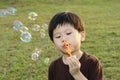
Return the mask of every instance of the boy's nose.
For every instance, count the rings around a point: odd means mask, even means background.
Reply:
[[[62,42],[66,42],[68,40],[64,39],[63,38]]]
[[[61,41],[64,42],[64,40]]]
[[[62,39],[62,41],[63,43],[67,41],[66,39]]]
[[[61,42],[64,42],[65,41],[65,37],[61,37]]]
[[[61,38],[61,42],[63,42],[63,43],[69,39],[67,37],[63,35]]]

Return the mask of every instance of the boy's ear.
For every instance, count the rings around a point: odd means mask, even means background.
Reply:
[[[85,39],[86,33],[87,32],[83,31],[81,33],[81,41],[84,41]]]

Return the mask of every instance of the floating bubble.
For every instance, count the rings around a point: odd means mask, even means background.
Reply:
[[[37,31],[41,30],[40,29],[40,26],[38,24],[34,24],[32,27],[32,30]]]
[[[44,29],[40,29],[40,36],[41,38],[45,38],[46,34],[45,35],[45,30]]]
[[[32,57],[31,55],[32,60],[36,61],[41,53],[42,51],[42,49],[40,48],[36,48],[33,52]]]
[[[10,7],[6,10],[8,10],[10,15],[16,15],[17,9],[13,7]]]
[[[39,55],[37,53],[33,53],[31,57],[33,61],[39,60],[38,59]]]
[[[29,15],[29,17],[27,17],[31,20],[36,20],[36,19],[38,15],[38,14],[34,12],[30,12]]]
[[[36,53],[40,55],[42,51],[42,49],[41,48],[37,48],[32,52],[35,53]]]
[[[44,63],[47,64],[48,64],[50,59],[48,57],[44,59]]]
[[[25,26],[23,25],[22,27],[24,28],[21,28],[20,32],[24,32],[30,30]]]
[[[32,38],[31,34],[29,32],[25,31],[26,32],[22,32],[21,35],[20,39],[24,42],[30,42]]]
[[[10,13],[6,10],[4,9],[1,9],[0,12],[0,17],[4,17]]]
[[[45,30],[44,29],[40,29],[40,34],[43,33],[45,33]]]
[[[0,17],[4,17],[4,15],[1,9],[0,11]]]
[[[24,27],[22,22],[17,20],[15,21],[14,21],[13,25],[13,29],[18,31],[23,29]]]
[[[46,30],[47,28],[48,30],[48,25],[46,23],[42,23],[41,27]]]
[[[41,38],[45,38],[46,34],[42,32],[40,35]]]
[[[17,20],[15,21],[14,21],[13,25],[13,29],[17,31],[23,31],[21,32],[29,30],[26,26],[24,26],[22,22]]]

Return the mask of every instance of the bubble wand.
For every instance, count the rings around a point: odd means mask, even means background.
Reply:
[[[72,52],[70,45],[67,40],[62,41],[64,42],[64,46],[66,49],[67,54],[70,56],[72,56],[71,52]]]

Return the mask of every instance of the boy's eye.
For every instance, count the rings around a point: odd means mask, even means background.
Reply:
[[[71,33],[70,31],[69,33],[65,33],[68,35],[72,34]]]
[[[60,38],[62,36],[56,36],[56,38]]]

